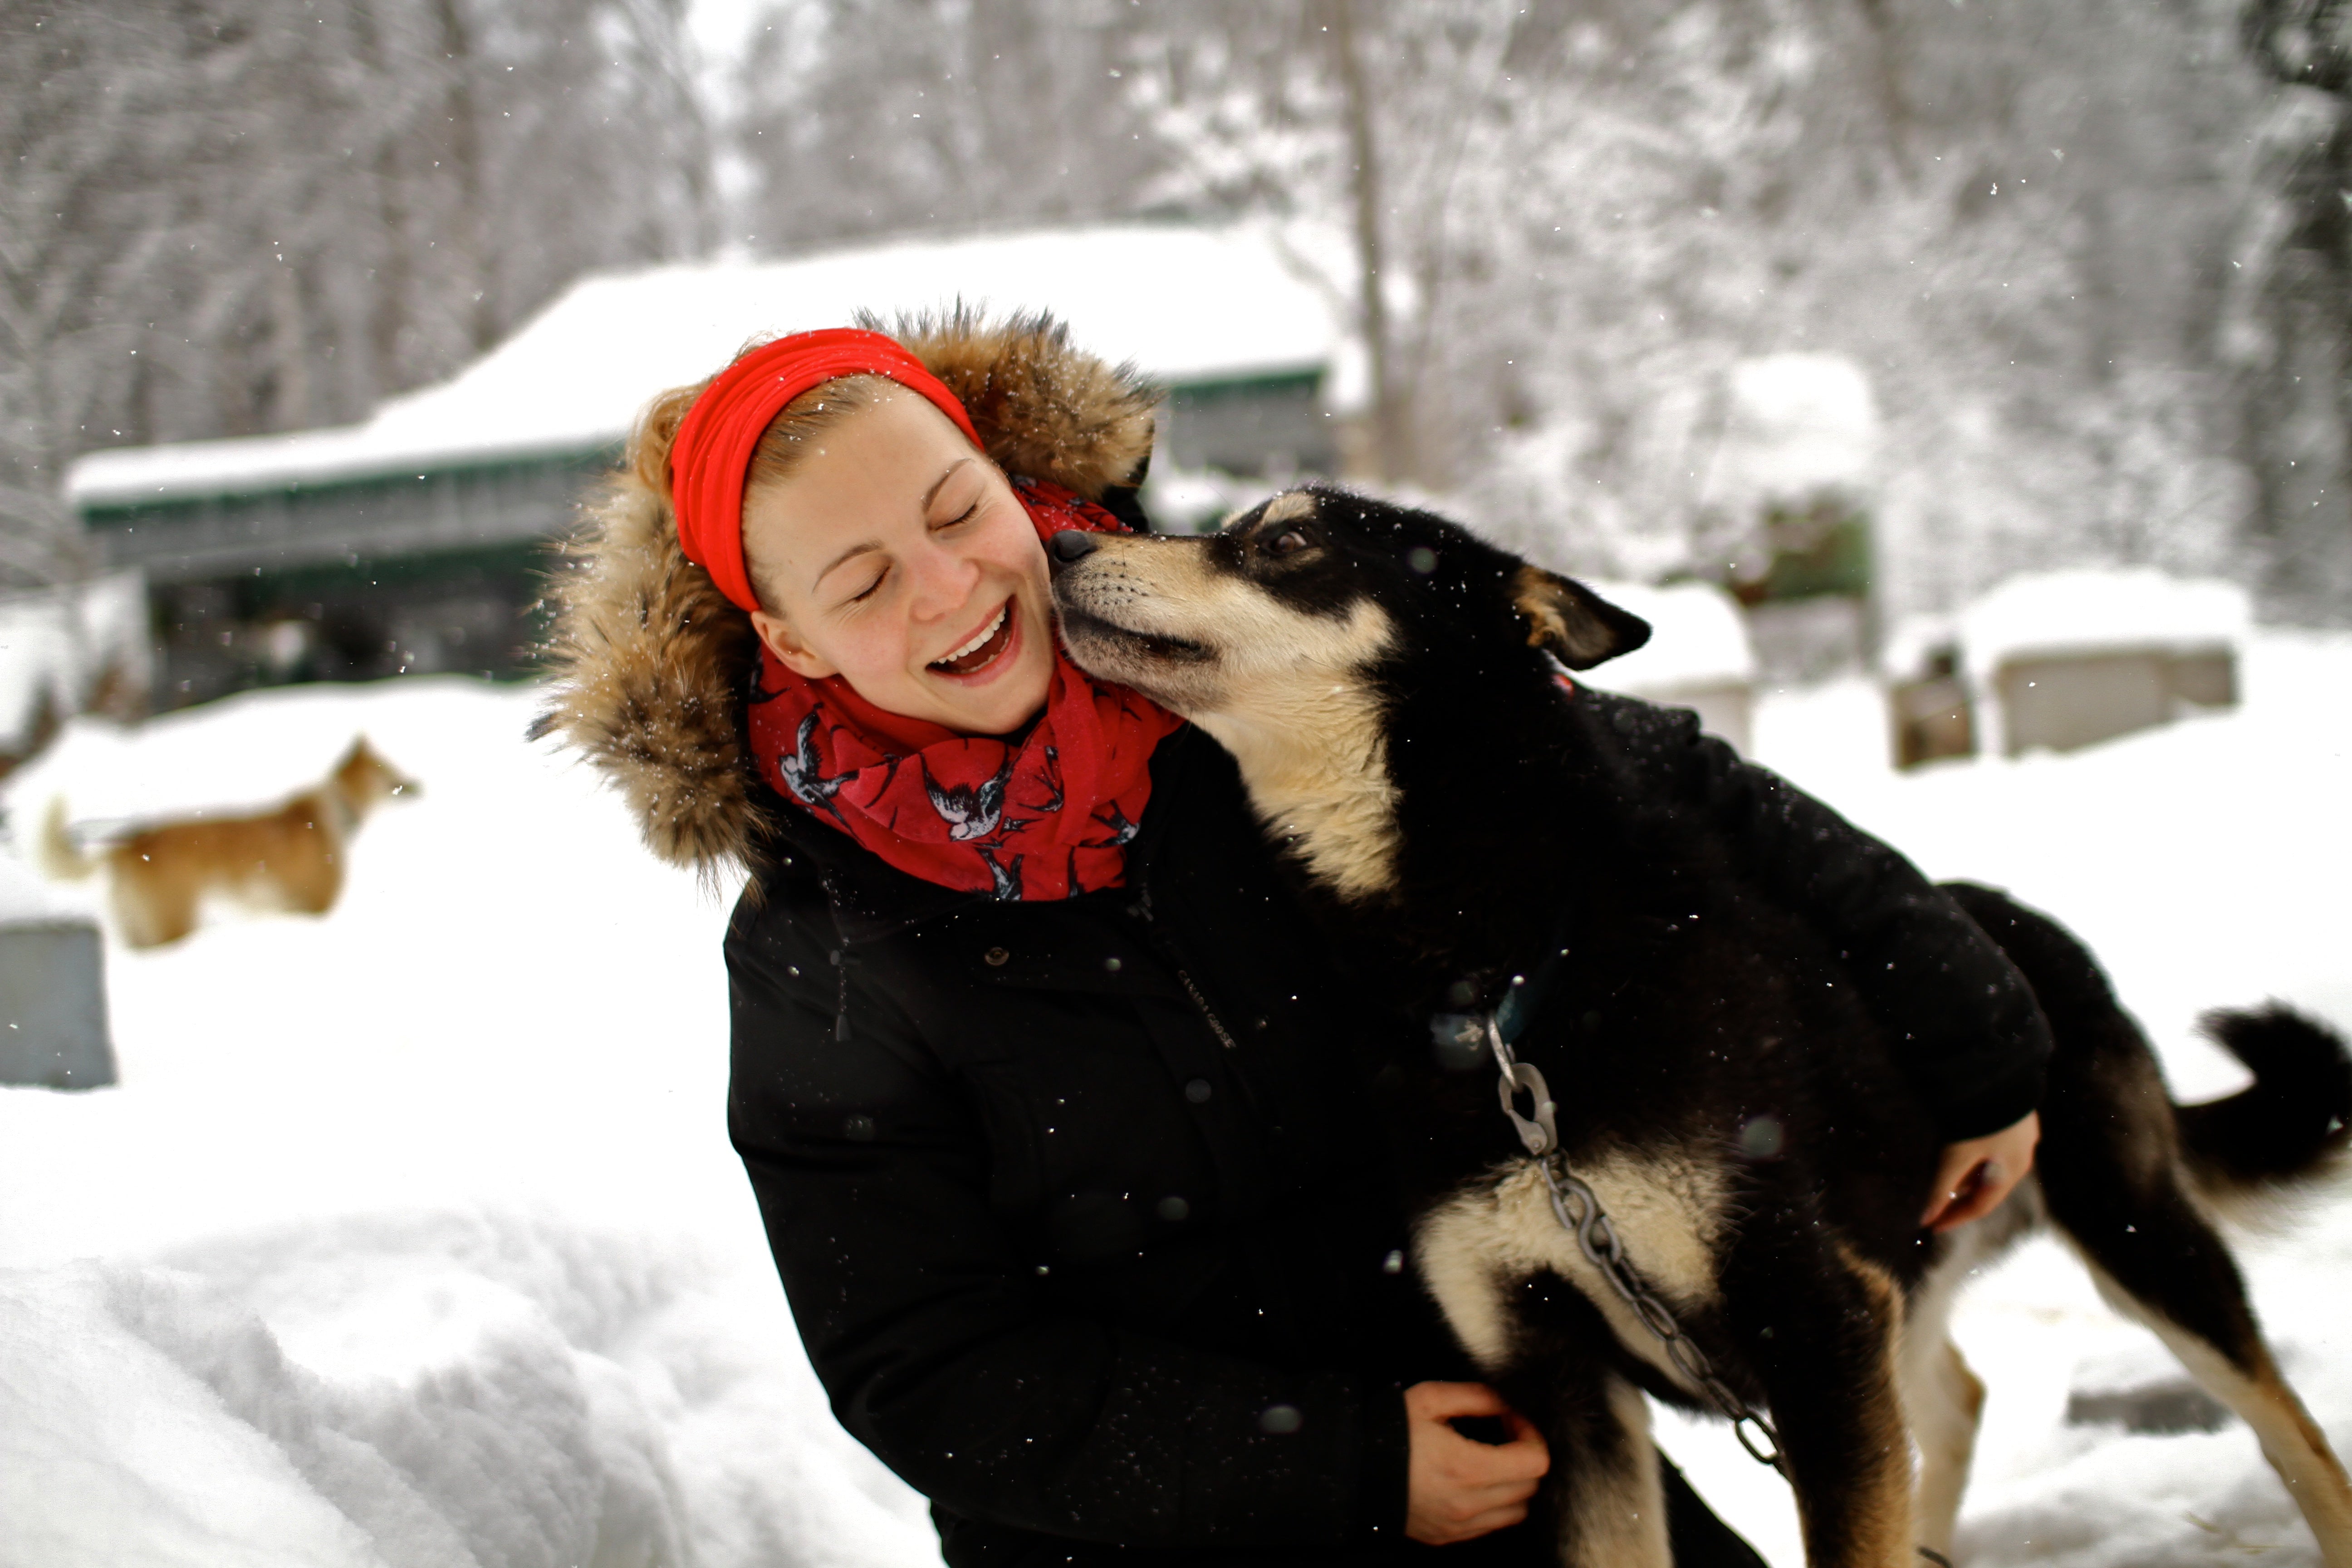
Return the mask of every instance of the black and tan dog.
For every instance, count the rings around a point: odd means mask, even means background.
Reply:
[[[2037,1224],[2055,1224],[2111,1301],[2157,1331],[2203,1386],[2249,1422],[2336,1568],[2352,1568],[2352,1487],[2263,1343],[2211,1208],[2315,1177],[2347,1144],[2352,1064],[2333,1035],[2283,1008],[2213,1019],[2215,1035],[2255,1071],[2254,1086],[2212,1106],[2174,1107],[2149,1047],[2084,950],[2054,924],[1981,888],[1949,890],[2027,976],[2054,1032],[2038,1170],[1993,1216],[1939,1237],[1921,1231],[1939,1139],[1845,952],[1693,819],[1629,791],[1635,754],[1688,721],[1622,699],[1561,694],[1555,663],[1587,668],[1643,639],[1642,622],[1435,517],[1320,487],[1282,494],[1207,539],[1066,534],[1055,542],[1055,597],[1072,657],[1185,714],[1234,754],[1256,809],[1369,976],[1413,1014],[1493,1008],[1513,976],[1544,972],[1549,989],[1517,1046],[1551,1080],[1565,1166],[1599,1194],[1635,1269],[1738,1396],[1772,1412],[1813,1563],[1893,1568],[1948,1549],[1983,1393],[1945,1332],[1954,1291],[1974,1268]],[[1415,1049],[1395,1064],[1419,1270],[1465,1348],[1554,1447],[1546,1503],[1563,1563],[1614,1568],[1668,1562],[1658,1477],[1640,1392],[1707,1409],[1694,1384],[1557,1220],[1540,1176],[1496,1110],[1494,1077]]]

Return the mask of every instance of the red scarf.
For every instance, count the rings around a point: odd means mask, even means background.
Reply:
[[[750,721],[751,742],[763,776],[773,788],[899,869],[936,884],[1019,900],[1061,899],[1124,883],[1125,854],[1150,795],[1150,758],[1158,741],[1183,721],[1124,687],[1097,681],[1073,664],[1057,641],[1046,707],[1019,739],[961,735],[938,724],[885,711],[861,697],[839,676],[812,681],[789,670],[764,651]],[[1066,530],[1120,531],[1110,514],[1049,483],[1022,480],[1015,487],[1042,541]]]

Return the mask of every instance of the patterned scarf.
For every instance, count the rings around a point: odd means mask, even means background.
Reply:
[[[812,681],[785,668],[763,650],[750,722],[751,745],[771,786],[899,869],[928,881],[1012,900],[1055,900],[1123,884],[1126,854],[1150,794],[1150,758],[1158,742],[1183,721],[1124,687],[1097,681],[1074,665],[1057,642],[1046,707],[1026,731],[1010,738],[961,735],[942,726],[880,710],[835,676]],[[1066,530],[1119,531],[1109,513],[1050,483],[1023,479],[1015,487],[1042,541]]]

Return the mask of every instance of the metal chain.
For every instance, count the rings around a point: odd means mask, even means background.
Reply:
[[[1557,1108],[1540,1069],[1517,1059],[1491,1012],[1483,1016],[1486,1040],[1502,1072],[1497,1086],[1501,1104],[1545,1183],[1552,1210],[1561,1227],[1575,1237],[1581,1251],[1643,1324],[1660,1342],[1672,1364],[1730,1421],[1741,1445],[1753,1458],[1787,1475],[1776,1428],[1766,1415],[1747,1402],[1722,1379],[1700,1347],[1684,1333],[1673,1313],[1635,1271],[1612,1225],[1591,1188],[1568,1169],[1560,1151],[1556,1123]],[[1521,1115],[1516,1100],[1522,1090],[1529,1096],[1533,1115]]]

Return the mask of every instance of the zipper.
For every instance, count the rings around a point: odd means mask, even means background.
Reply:
[[[1150,887],[1147,880],[1139,885],[1137,908],[1143,921],[1153,931],[1157,944],[1169,960],[1178,980],[1224,1049],[1237,1050],[1237,1043],[1208,1002],[1204,994],[1180,961],[1175,944],[1159,931],[1153,912]]]

